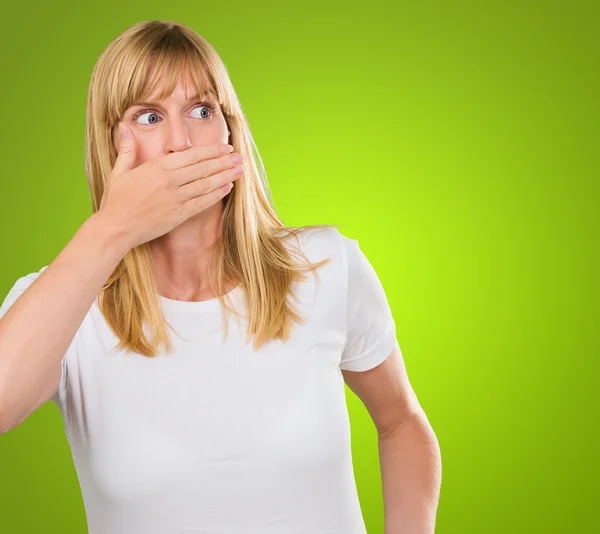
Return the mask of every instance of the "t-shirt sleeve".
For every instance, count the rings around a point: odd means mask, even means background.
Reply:
[[[18,279],[8,293],[0,306],[0,319],[5,315],[8,310],[14,303],[25,291],[41,274],[48,266],[44,266],[39,271],[28,274]],[[62,372],[59,386],[50,399],[58,405],[60,406],[64,401],[66,393],[66,354],[62,359]],[[73,347],[73,342],[69,349],[71,351]]]
[[[374,368],[386,359],[397,344],[395,322],[383,287],[373,267],[360,248],[358,241],[342,236],[346,253],[347,265],[346,318],[346,342],[340,362],[340,368],[344,370],[357,371],[364,371]]]

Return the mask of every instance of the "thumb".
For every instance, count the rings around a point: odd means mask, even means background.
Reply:
[[[118,175],[122,174],[133,167],[136,157],[136,150],[135,139],[130,129],[124,124],[124,123],[120,122],[118,123],[119,130],[119,146],[118,155],[113,170],[113,175]]]

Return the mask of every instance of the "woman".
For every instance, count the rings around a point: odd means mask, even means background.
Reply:
[[[0,309],[0,397],[2,432],[12,429],[50,398],[62,413],[84,499],[89,530],[95,534],[208,533],[365,533],[352,468],[344,379],[364,398],[380,431],[391,429],[417,402],[400,378],[394,320],[378,278],[356,243],[328,225],[286,228],[271,207],[265,174],[239,102],[221,60],[211,46],[196,33],[174,21],[148,21],[131,26],[107,47],[94,68],[88,95],[86,168],[94,212],[51,264],[16,281]],[[356,376],[385,362],[396,362],[370,389]],[[406,410],[401,412],[398,391],[403,391]]]

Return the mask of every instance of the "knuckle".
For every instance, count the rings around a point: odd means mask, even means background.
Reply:
[[[202,180],[203,184],[203,188],[204,192],[208,192],[212,190],[215,187],[217,178],[215,175],[211,175],[209,176],[208,176]]]
[[[160,162],[156,160],[150,160],[146,162],[146,164],[151,172],[155,175],[158,173],[163,172],[163,168]]]
[[[208,165],[206,161],[201,161],[194,163],[194,166],[195,172],[198,176],[203,177],[207,176],[209,172]]]
[[[161,182],[165,187],[172,188],[179,186],[177,176],[177,174],[171,171],[163,170],[161,173]]]
[[[164,164],[165,162],[162,156],[153,159],[151,159],[146,162],[151,168],[156,169],[165,170]]]
[[[204,195],[202,196],[196,197],[196,202],[195,202],[197,210],[198,209],[204,209],[206,206],[207,199]]]
[[[204,195],[210,191],[211,189],[212,179],[211,177],[207,177],[199,180],[198,185],[198,191],[200,195]]]
[[[186,158],[187,165],[195,165],[196,163],[196,152],[195,148],[192,148],[186,151]]]

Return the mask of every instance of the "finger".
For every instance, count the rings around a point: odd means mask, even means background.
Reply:
[[[218,157],[233,151],[233,146],[222,143],[192,146],[185,150],[169,154],[161,157],[160,165],[165,170],[174,170],[195,164],[203,160]]]
[[[210,176],[229,169],[233,169],[237,165],[241,163],[242,159],[240,155],[236,153],[211,159],[204,160],[177,170],[173,171],[173,184],[180,186],[205,178],[209,178]]]
[[[118,127],[117,139],[118,141],[118,151],[117,158],[113,167],[112,174],[114,176],[118,176],[131,169],[136,159],[137,147],[135,137],[125,123],[119,122]]]
[[[184,202],[197,196],[209,194],[210,192],[238,179],[241,175],[234,174],[232,169],[228,169],[202,179],[192,181],[179,187],[179,192],[181,201]]]
[[[223,198],[231,191],[233,184],[228,183],[206,194],[198,196],[194,196],[182,204],[182,211],[186,219],[203,211]]]

